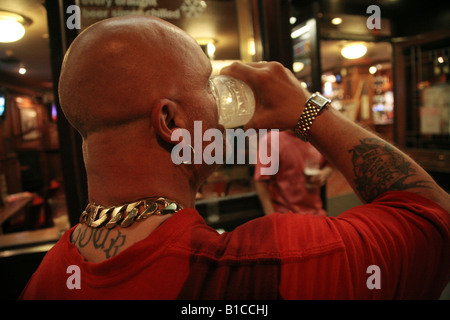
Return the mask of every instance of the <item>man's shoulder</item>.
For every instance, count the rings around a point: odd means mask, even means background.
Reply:
[[[328,217],[289,213],[276,213],[270,215],[251,220],[241,225],[232,231],[224,233],[216,238],[212,243],[214,249],[210,252],[221,252],[221,258],[237,259],[241,260],[252,260],[279,261],[287,258],[300,257],[304,257],[311,254],[317,255],[330,253],[330,251],[343,249],[343,242],[337,230],[327,221]],[[199,238],[198,241],[204,244],[204,239]],[[216,253],[213,258],[218,258]]]

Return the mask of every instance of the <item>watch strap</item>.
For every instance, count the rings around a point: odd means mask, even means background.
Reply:
[[[307,143],[310,130],[314,120],[321,110],[322,108],[308,100],[302,113],[294,129],[294,131],[297,137],[306,142]]]

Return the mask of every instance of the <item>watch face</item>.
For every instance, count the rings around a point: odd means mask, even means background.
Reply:
[[[315,94],[311,97],[311,101],[320,106],[324,106],[325,104],[330,102],[330,100],[326,98],[321,95],[317,94]]]

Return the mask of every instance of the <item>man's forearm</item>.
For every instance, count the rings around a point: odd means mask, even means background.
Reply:
[[[439,204],[446,210],[450,211],[450,196],[436,184],[430,176],[415,162],[399,150],[348,119],[332,108],[328,108],[316,117],[310,131],[310,141],[347,179],[363,201],[370,202],[384,192],[397,190],[414,192],[422,195]],[[304,106],[311,94],[303,87],[293,74],[282,65],[275,62],[267,63],[253,63],[245,65],[240,63],[234,63],[228,67],[222,69],[221,73],[239,78],[249,84],[257,97],[254,116],[244,128],[260,128],[285,130],[294,128],[300,116],[304,110]]]
[[[374,134],[349,120],[330,107],[316,118],[310,133],[311,142],[347,179],[360,198],[365,202],[371,202],[378,196],[387,191],[408,191],[420,194],[436,202],[449,211],[449,195],[437,185],[429,175],[415,162],[402,152]]]

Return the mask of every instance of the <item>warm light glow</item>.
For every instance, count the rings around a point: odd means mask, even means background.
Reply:
[[[444,62],[444,58],[441,56],[440,55],[437,59],[440,64],[443,64]]]
[[[375,74],[377,71],[378,70],[376,66],[372,66],[369,68],[369,72],[372,74]]]
[[[290,20],[290,24],[292,24],[292,25],[296,23],[297,20],[296,17],[290,17],[289,22]]]
[[[0,42],[5,43],[14,42],[19,40],[23,37],[25,33],[25,29],[23,25],[17,21],[12,19],[9,19],[5,20],[5,18],[1,16],[0,17]]]
[[[0,10],[0,42],[6,43],[13,42],[20,40],[25,34],[25,30],[24,26],[29,24],[30,22],[24,17],[22,15],[7,11]]]
[[[304,26],[298,29],[291,33],[291,38],[294,39],[301,36],[302,35],[310,30],[310,27],[307,25]]]
[[[299,71],[303,70],[304,66],[304,63],[300,62],[294,62],[293,65],[293,71],[296,72],[301,72]]]
[[[337,17],[335,19],[334,17],[331,21],[332,24],[337,25],[341,24],[343,20],[341,19],[343,18]]]
[[[248,44],[249,48],[248,47],[249,53],[249,54],[253,56],[254,54],[255,56],[256,52],[255,44],[254,40],[250,40]]]
[[[214,59],[214,55],[216,50],[215,43],[217,43],[217,41],[211,38],[197,38],[196,40],[197,42],[202,48],[207,56],[212,60]]]
[[[26,68],[22,67],[19,69],[19,73],[23,75],[24,74],[27,72]]]
[[[321,79],[323,82],[327,82],[334,83],[336,82],[336,76],[333,74],[325,74],[323,75],[322,75]]]
[[[208,43],[207,48],[207,52],[209,57],[212,58],[214,55],[216,49],[213,43],[209,42],[211,43]]]
[[[365,55],[367,51],[367,47],[365,45],[361,44],[353,44],[343,48],[341,51],[342,56],[343,56],[348,59],[356,59],[361,57]]]
[[[230,65],[235,62],[240,61],[238,60],[211,60],[212,71],[212,75],[216,75],[220,74],[220,70],[225,67]]]

